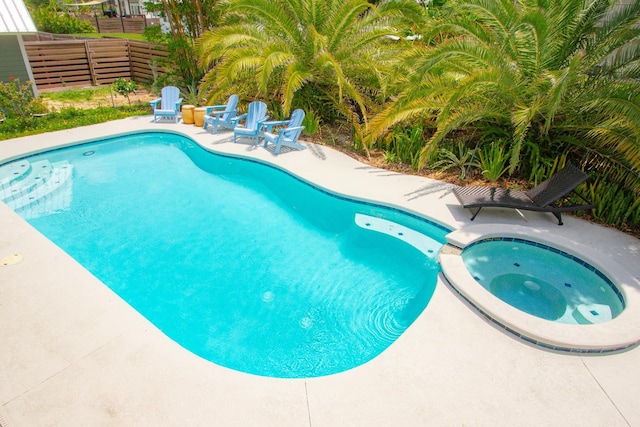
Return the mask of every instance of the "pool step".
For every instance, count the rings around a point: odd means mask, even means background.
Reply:
[[[606,322],[612,320],[612,314],[610,306],[603,304],[580,304],[575,309],[572,316],[577,320],[579,324],[593,324]]]
[[[355,216],[355,223],[361,228],[383,233],[403,241],[422,252],[429,258],[436,259],[437,255],[443,244],[421,233],[391,221],[358,213]]]
[[[1,168],[0,169],[0,191],[5,188],[7,188],[17,181],[24,179],[31,171],[31,165],[29,161],[25,160],[19,160],[21,161],[14,162]]]
[[[23,161],[20,166],[20,171],[15,171],[14,174],[17,172],[20,176],[8,181],[8,185],[5,186],[0,194],[0,198],[6,203],[21,197],[25,194],[29,193],[37,187],[47,181],[51,175],[52,171],[52,165],[47,161],[40,161],[29,164],[29,167],[25,166]]]
[[[51,164],[47,159],[31,163],[26,160],[21,160],[0,168],[0,200],[16,211],[31,208],[32,212],[27,213],[27,218],[36,217],[46,212],[63,208],[50,206],[52,199],[48,196],[57,191],[66,188],[70,193],[70,187],[73,168],[68,162],[64,161]]]

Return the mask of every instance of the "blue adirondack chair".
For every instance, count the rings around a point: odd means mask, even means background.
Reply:
[[[247,113],[237,117],[237,121],[244,120],[244,126],[236,125],[234,128],[233,142],[235,143],[238,136],[243,137],[254,138],[254,145],[258,145],[258,139],[262,130],[263,123],[270,117],[266,115],[267,108],[266,104],[260,101],[254,101],[249,104]]]
[[[222,127],[232,129],[237,125],[237,118],[236,116],[237,112],[238,96],[234,94],[230,96],[226,105],[222,105],[206,106],[206,112],[204,118],[204,123],[203,127],[206,131],[208,125],[212,125],[212,132],[217,134],[218,127]]]
[[[263,133],[264,141],[264,148],[267,148],[268,144],[270,143],[275,145],[274,155],[278,155],[280,151],[281,146],[286,146],[297,149],[302,150],[306,149],[307,147],[297,142],[301,132],[304,128],[301,124],[305,116],[305,112],[299,108],[293,111],[289,120],[277,122],[265,122],[266,131]],[[277,134],[271,132],[273,127],[286,125],[286,127],[279,128]]]
[[[177,124],[180,116],[180,105],[182,102],[182,98],[180,98],[180,92],[178,88],[173,86],[167,86],[162,89],[161,96],[162,97],[150,102],[154,112],[154,122],[157,122],[157,118],[173,118]],[[160,102],[160,107],[157,106]]]

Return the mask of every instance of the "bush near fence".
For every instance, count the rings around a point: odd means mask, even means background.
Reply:
[[[169,52],[162,46],[146,42],[123,39],[77,39],[73,40],[26,41],[25,46],[38,91],[69,86],[80,86],[110,84],[120,77],[142,83],[151,82],[154,76],[153,65],[154,60],[166,58]],[[158,75],[164,74],[165,70],[160,67],[155,67]]]

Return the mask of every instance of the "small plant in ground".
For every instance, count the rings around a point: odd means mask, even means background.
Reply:
[[[121,78],[117,78],[113,83],[113,87],[116,92],[120,95],[126,97],[130,107],[131,105],[130,94],[135,92],[137,90],[137,86],[135,82]]]
[[[158,70],[159,66],[159,62],[158,58],[154,58],[149,61],[149,66],[152,74],[152,78],[150,84],[152,93],[153,92],[159,92],[159,74]]]
[[[403,128],[396,128],[391,135],[390,147],[396,156],[398,158],[402,161],[411,164],[414,157],[414,143],[416,140],[415,136],[419,132],[416,127],[407,129]]]
[[[399,160],[396,154],[392,151],[385,150],[384,153],[384,158],[386,163],[388,164],[392,164],[399,163]]]
[[[496,182],[503,174],[507,172],[508,168],[509,151],[505,149],[503,140],[497,140],[480,150],[479,155],[480,166],[483,176],[491,182]]]
[[[420,153],[422,149],[423,139],[423,128],[420,124],[406,128],[402,127],[396,127],[385,140],[386,152],[393,153],[396,162],[400,162],[410,164],[413,170],[417,171],[419,167]]]
[[[466,176],[468,168],[478,168],[479,164],[474,159],[475,150],[469,149],[469,147],[462,142],[458,142],[456,147],[446,148],[442,148],[438,150],[438,160],[431,165],[434,169],[440,168],[441,171],[445,171],[456,168],[460,170],[460,179],[464,179]]]
[[[313,111],[309,111],[305,113],[305,117],[303,120],[302,125],[304,126],[303,133],[307,135],[314,135],[318,133],[320,129],[319,119]]]

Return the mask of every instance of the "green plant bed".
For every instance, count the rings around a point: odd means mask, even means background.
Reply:
[[[59,112],[53,112],[41,117],[30,117],[26,119],[11,118],[7,118],[4,123],[0,124],[0,140],[5,140],[25,136],[67,129],[84,126],[135,116],[150,114],[150,110],[148,105],[135,105],[131,107],[120,107],[116,108],[108,107],[101,107],[93,109],[77,109],[72,107],[64,108]]]

